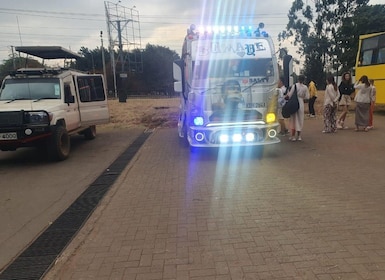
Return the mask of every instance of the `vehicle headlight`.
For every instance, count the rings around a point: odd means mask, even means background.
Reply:
[[[49,119],[49,115],[47,112],[43,111],[29,111],[24,113],[24,119],[27,124],[37,125],[38,124],[49,124],[50,120]]]
[[[276,117],[275,113],[268,113],[266,116],[266,122],[268,123],[272,123],[276,121]]]
[[[195,126],[203,126],[204,122],[204,118],[200,116],[196,116],[195,118],[194,116],[193,122]]]

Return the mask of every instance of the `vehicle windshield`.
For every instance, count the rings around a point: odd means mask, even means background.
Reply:
[[[4,82],[0,91],[0,100],[21,100],[25,99],[29,100],[44,99],[60,99],[61,97],[59,79],[55,78],[18,78],[16,79],[6,79]]]
[[[271,58],[264,58],[262,59],[234,59],[216,60],[212,60],[196,61],[194,64],[194,80],[198,80],[214,78],[220,78],[243,77],[268,77],[273,75],[273,66]]]

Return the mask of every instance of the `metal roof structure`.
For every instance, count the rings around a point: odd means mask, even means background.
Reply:
[[[35,56],[44,59],[78,59],[82,57],[82,56],[76,53],[59,46],[19,46],[14,48],[16,49],[15,50],[26,54]]]

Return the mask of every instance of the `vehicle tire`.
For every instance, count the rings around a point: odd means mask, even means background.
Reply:
[[[62,126],[57,126],[53,131],[50,141],[48,143],[48,154],[50,158],[50,159],[54,160],[59,161],[65,160],[69,156],[71,144],[70,146],[70,137],[66,129]]]
[[[183,123],[182,130],[183,137],[179,137],[179,140],[182,147],[190,147],[190,145],[187,138],[187,128],[185,124],[186,123]]]
[[[91,126],[85,130],[84,131],[84,136],[86,140],[92,140],[96,138],[96,126],[94,125],[92,126]]]

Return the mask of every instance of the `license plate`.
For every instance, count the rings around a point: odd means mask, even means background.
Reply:
[[[11,132],[7,133],[0,133],[0,140],[17,140],[17,133],[15,132]]]

